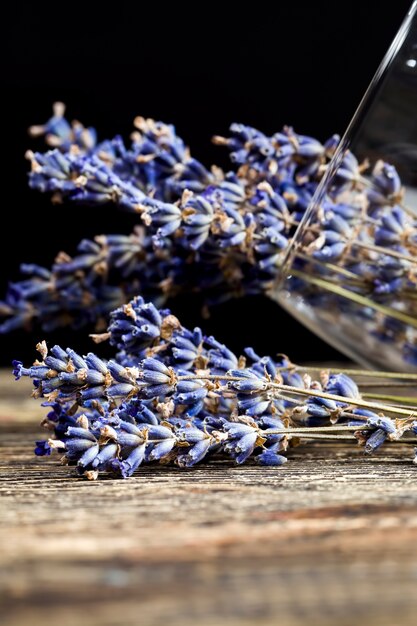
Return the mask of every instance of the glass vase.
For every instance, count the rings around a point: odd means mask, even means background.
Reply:
[[[292,241],[284,266],[283,278],[274,295],[282,306],[326,341],[365,366],[402,371],[417,370],[417,2],[414,2],[368,89],[337,150]]]

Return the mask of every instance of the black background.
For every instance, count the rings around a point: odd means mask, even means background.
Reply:
[[[176,4],[167,9],[160,3],[114,2],[107,9],[103,3],[68,4],[17,3],[5,22],[3,62],[3,101],[7,110],[3,118],[2,208],[1,294],[9,279],[17,279],[19,262],[31,261],[49,265],[60,249],[73,253],[80,238],[108,232],[129,232],[136,219],[116,211],[113,207],[88,209],[66,205],[52,207],[48,198],[27,189],[24,150],[41,146],[26,136],[27,126],[47,120],[53,100],[66,101],[68,116],[97,127],[101,139],[120,133],[128,137],[135,114],[174,123],[196,157],[205,162],[228,166],[225,152],[209,143],[212,134],[226,134],[230,122],[239,121],[271,133],[288,123],[300,132],[323,139],[346,126],[410,4],[409,0],[390,2],[388,14],[378,2],[322,2],[248,3],[248,9],[237,8],[226,18],[223,5],[195,3],[185,12]],[[203,328],[238,350],[249,343],[264,353],[287,352],[296,360],[331,359],[338,355],[265,298],[252,298],[216,307]],[[44,336],[39,330],[30,336],[20,333],[0,338],[0,362],[7,365],[12,357],[30,359],[33,355],[33,344]],[[186,324],[200,324],[199,303],[187,298],[170,304]],[[64,332],[51,338],[84,350],[91,348],[85,332]],[[12,241],[12,253],[5,248]]]

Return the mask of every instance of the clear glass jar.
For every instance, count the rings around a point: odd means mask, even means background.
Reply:
[[[286,259],[282,280],[275,294],[280,303],[307,326],[328,342],[365,366],[404,371],[417,370],[417,2],[414,2],[399,31],[380,66],[332,160],[294,237]]]

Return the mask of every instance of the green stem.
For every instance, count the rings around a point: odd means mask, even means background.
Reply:
[[[330,263],[322,261],[311,256],[306,255],[301,252],[297,252],[297,257],[301,259],[320,266],[320,267],[324,267],[330,271],[340,274],[349,278],[357,280],[360,277],[356,274],[346,269]]]
[[[364,430],[372,430],[372,427],[366,426],[360,426],[338,425],[336,424],[331,426],[316,426],[312,427],[308,426],[302,427],[290,427],[278,429],[268,429],[266,432],[269,434],[277,434],[288,433],[290,434],[302,432],[320,433],[337,432],[343,431],[350,432],[354,432]]]
[[[332,434],[346,431],[352,433],[360,431],[370,431],[374,428],[365,425],[363,426],[336,426],[314,427],[301,427],[299,428],[293,427],[278,429],[269,429],[264,433],[271,434],[288,434],[296,436],[297,438],[304,437],[302,438],[336,439],[342,439],[349,440],[356,439],[353,434],[351,435],[344,435]],[[417,437],[408,437],[388,441],[391,443],[411,443],[415,445],[417,442]]]
[[[381,388],[385,387],[392,388],[407,388],[411,387],[412,388],[417,389],[416,382],[380,382],[374,381],[376,382],[359,382],[357,383],[360,388],[373,388],[371,387]]]
[[[306,389],[293,386],[265,381],[269,389],[276,389],[283,392],[310,397],[315,397],[333,400],[337,402],[383,412],[404,416],[409,418],[413,415],[408,411],[395,406],[390,406],[363,400],[359,398],[352,398],[331,394],[313,389]],[[186,375],[178,376],[178,381],[183,380],[208,380],[232,382],[238,382],[243,381],[241,377],[226,375],[209,375],[190,374]]]
[[[365,398],[372,398],[384,401],[399,403],[401,403],[401,407],[407,409],[413,410],[417,404],[417,398],[410,396],[403,396],[383,394],[373,393],[365,393],[361,395]],[[411,405],[413,406],[407,406],[407,404]]]
[[[390,249],[371,244],[361,242],[357,240],[353,241],[345,240],[351,245],[373,251],[378,252],[382,255],[386,256],[390,256],[402,260],[404,260],[412,264],[417,264],[417,257],[405,255]]]
[[[291,274],[309,283],[348,299],[362,306],[372,308],[377,311],[378,311],[389,317],[397,319],[402,322],[415,328],[417,328],[417,319],[409,316],[404,313],[375,302],[361,295],[329,282],[320,278],[314,277],[298,270],[292,269]]]
[[[304,389],[291,386],[274,383],[270,383],[273,388],[277,388],[282,391],[286,391],[290,393],[307,396],[312,397],[310,396],[333,400],[336,402],[342,402],[349,405],[358,406],[364,408],[368,408],[372,410],[392,413],[410,418],[411,416],[408,410],[393,406],[383,405],[379,403],[370,402],[356,398],[349,398],[312,389]]]
[[[298,438],[319,439],[324,440],[348,440],[352,441],[357,439],[352,435],[323,434],[315,433],[306,433],[303,431],[301,431],[295,435]]]
[[[276,368],[280,370],[289,370],[302,371],[315,373],[317,372],[328,371],[331,373],[343,373],[347,375],[390,379],[412,380],[417,381],[417,374],[407,373],[366,370],[346,368],[331,368],[314,366],[310,366],[290,365],[291,366]]]

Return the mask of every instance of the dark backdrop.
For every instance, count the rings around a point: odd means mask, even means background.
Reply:
[[[212,134],[225,134],[232,120],[250,124],[270,134],[288,123],[299,131],[323,139],[335,132],[342,133],[410,4],[409,0],[397,0],[386,14],[378,2],[274,2],[275,18],[270,17],[267,3],[257,2],[235,11],[229,19],[223,15],[221,4],[193,3],[187,15],[176,6],[166,10],[158,3],[114,2],[110,11],[101,3],[54,3],[49,9],[42,3],[17,3],[7,20],[3,75],[3,101],[7,109],[3,119],[3,155],[7,158],[2,171],[3,242],[14,242],[12,255],[1,245],[1,294],[10,278],[17,278],[19,263],[26,260],[50,265],[58,249],[73,252],[80,237],[109,232],[129,232],[135,219],[110,208],[98,211],[65,205],[54,209],[47,198],[27,189],[25,149],[37,146],[26,135],[27,126],[47,120],[53,100],[66,101],[69,117],[97,127],[101,139],[118,133],[129,134],[133,117],[138,114],[174,123],[197,157],[208,164],[214,162],[227,167],[225,153],[210,144]],[[338,355],[272,303],[260,297],[241,301],[235,301],[214,309],[204,328],[238,350],[249,343],[264,352],[288,352],[294,359],[316,360]],[[13,356],[27,359],[33,357],[33,344],[43,336],[38,330],[30,336],[19,333],[0,338],[0,363],[8,364]],[[199,305],[188,298],[172,303],[172,308],[188,324],[200,324]],[[85,349],[90,345],[84,333],[55,335],[53,339]],[[46,229],[52,224],[53,237],[46,236]]]

